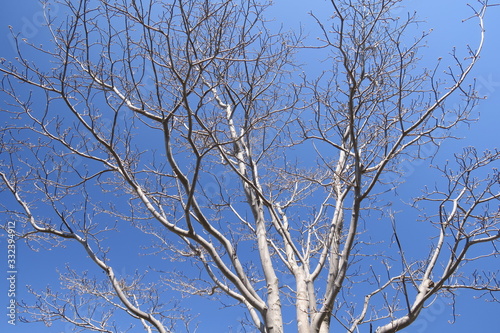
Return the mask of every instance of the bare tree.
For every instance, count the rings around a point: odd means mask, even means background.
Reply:
[[[388,0],[331,1],[330,21],[313,16],[322,32],[315,46],[299,35],[279,30],[262,15],[269,5],[252,0],[116,1],[66,1],[64,21],[45,15],[52,42],[50,49],[16,37],[17,60],[1,60],[4,127],[1,129],[1,191],[17,204],[3,204],[3,219],[18,222],[18,237],[32,247],[65,245],[68,241],[80,245],[97,269],[86,274],[70,268],[60,276],[66,293],[56,290],[32,291],[38,302],[23,305],[25,312],[46,323],[62,319],[83,330],[106,332],[124,331],[137,325],[148,332],[168,332],[195,329],[190,313],[168,295],[198,295],[246,308],[250,325],[260,332],[305,332],[356,331],[396,332],[414,323],[425,306],[438,296],[451,296],[461,288],[477,290],[496,300],[494,293],[500,290],[495,271],[487,272],[481,260],[498,256],[499,222],[499,173],[492,166],[500,157],[497,151],[480,153],[471,148],[456,156],[456,163],[439,168],[446,180],[413,202],[434,237],[418,240],[432,246],[417,258],[406,255],[407,245],[401,241],[405,220],[390,210],[388,193],[401,185],[401,162],[423,160],[426,151],[450,137],[457,125],[471,121],[478,98],[469,74],[478,60],[484,39],[483,19],[489,4],[483,0],[474,8],[470,19],[478,22],[479,45],[469,48],[465,61],[457,50],[452,52],[453,66],[445,67],[439,61],[433,69],[420,68],[418,53],[426,34],[414,38],[406,34],[418,20],[412,15],[397,19],[393,13],[400,1]],[[147,264],[132,275],[118,273],[110,258],[115,256],[112,244],[122,241],[144,244]],[[323,73],[314,78],[297,68],[304,48],[325,57]],[[122,325],[116,321],[118,311],[130,315],[135,323]],[[116,236],[125,227],[127,237]],[[185,262],[196,268],[183,269]],[[447,101],[454,95],[453,107]]]

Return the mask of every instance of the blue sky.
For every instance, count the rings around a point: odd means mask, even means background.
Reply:
[[[477,109],[481,116],[480,120],[469,128],[465,126],[458,128],[456,134],[465,139],[446,143],[443,148],[444,152],[443,159],[451,158],[450,152],[464,146],[472,145],[479,149],[500,147],[500,139],[498,125],[500,118],[500,66],[498,62],[500,51],[500,7],[493,7],[487,16],[486,23],[486,43],[480,62],[472,75],[477,78],[479,92],[487,97]],[[468,42],[473,46],[478,43],[476,21],[461,22],[463,18],[470,16],[470,11],[464,0],[423,0],[403,2],[410,8],[416,10],[424,21],[418,28],[422,30],[434,29],[427,40],[428,47],[422,51],[423,59],[422,65],[431,64],[439,57],[446,59],[451,48],[455,46],[462,50]],[[500,327],[500,317],[490,315],[498,312],[500,308],[498,304],[486,304],[481,300],[473,300],[472,293],[460,292],[456,312],[460,314],[454,326],[449,326],[447,321],[451,320],[450,309],[439,299],[425,311],[415,325],[403,331],[410,333],[451,331],[460,333],[473,331],[494,332]],[[35,253],[19,244],[17,258],[19,267],[17,288],[19,293],[18,299],[22,299],[25,295],[24,287],[28,284],[40,289],[48,284],[59,285],[57,269],[63,270],[66,263],[80,270],[91,266],[85,263],[86,257],[80,248],[73,246]],[[42,41],[46,36],[42,26],[41,7],[33,1],[26,0],[4,2],[0,17],[0,57],[8,58],[13,56],[12,43],[7,26],[11,25],[24,36],[35,42]],[[268,16],[275,16],[278,21],[282,21],[285,27],[296,27],[299,22],[306,28],[315,23],[307,13],[311,11],[321,13],[327,7],[327,1],[278,0]],[[223,318],[240,316],[235,308],[217,311],[219,304],[194,298],[192,304],[202,304],[208,311],[200,314],[199,320],[202,324],[197,332],[229,331]],[[19,323],[14,327],[6,323],[6,316],[2,315],[0,322],[0,331],[12,333],[35,332],[70,332],[69,326],[56,324],[50,328],[34,324],[30,325]],[[116,257],[118,270],[123,273],[132,272],[141,259],[133,258],[133,248],[123,246]],[[407,184],[402,188],[409,189],[416,184],[424,182],[432,183],[427,168],[421,168],[417,165],[407,173]],[[0,297],[3,309],[5,309],[6,279],[2,279]],[[5,252],[5,238],[1,237],[0,251]],[[399,14],[403,15],[408,9],[401,9]],[[57,13],[62,8],[54,7],[53,11]],[[497,261],[493,265],[499,266]]]

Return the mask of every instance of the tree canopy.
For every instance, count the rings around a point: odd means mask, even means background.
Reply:
[[[2,220],[16,223],[15,230],[6,223],[3,228],[34,250],[76,244],[89,270],[71,266],[61,273],[61,289],[31,290],[36,302],[18,302],[26,321],[64,321],[87,331],[114,332],[143,328],[147,332],[196,331],[196,313],[207,309],[189,309],[180,297],[206,297],[225,307],[238,306],[247,314],[231,325],[265,333],[349,331],[396,332],[414,323],[424,307],[439,297],[448,297],[452,305],[459,289],[472,289],[494,300],[499,287],[495,267],[482,263],[497,258],[500,230],[498,150],[480,152],[471,147],[455,153],[455,161],[435,167],[441,178],[429,187],[415,190],[414,213],[396,214],[393,194],[406,180],[401,163],[414,163],[434,157],[443,141],[454,138],[456,127],[471,122],[480,99],[471,72],[478,61],[485,38],[484,15],[491,4],[481,0],[471,7],[471,17],[477,24],[477,41],[467,48],[465,58],[459,49],[429,67],[421,65],[421,50],[428,33],[416,34],[418,19],[400,10],[401,0],[330,0],[327,13],[310,14],[317,36],[305,31],[287,31],[265,17],[271,3],[249,0],[179,0],[175,1],[135,0],[65,1],[55,18],[48,9],[45,16],[50,42],[39,46],[13,31],[17,58],[1,60],[0,188],[2,195]],[[145,255],[139,260],[131,258],[128,272],[120,272],[114,264],[124,246]],[[411,255],[408,232],[420,247]]]

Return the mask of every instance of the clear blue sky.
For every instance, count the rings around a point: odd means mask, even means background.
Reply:
[[[492,7],[486,19],[487,34],[485,49],[473,76],[477,78],[480,93],[488,97],[477,109],[481,114],[481,120],[470,128],[462,127],[458,129],[458,135],[465,138],[458,142],[447,143],[446,148],[450,150],[471,144],[481,149],[500,147],[500,137],[498,127],[500,120],[500,67],[499,63],[500,47],[500,7]],[[420,25],[421,30],[435,29],[428,39],[428,48],[423,50],[424,64],[430,64],[441,56],[445,58],[453,46],[464,48],[466,44],[478,45],[476,22],[461,23],[461,19],[469,16],[470,11],[466,5],[469,0],[422,0],[407,2],[411,8],[418,11],[419,17],[426,21]],[[475,332],[496,332],[500,326],[500,316],[491,314],[498,314],[500,310],[499,304],[486,304],[481,300],[473,300],[471,293],[461,292],[456,311],[460,316],[454,326],[447,325],[451,310],[439,299],[424,312],[416,325],[405,330],[409,333],[426,332],[426,333],[452,331],[456,333]],[[19,264],[18,283],[19,301],[25,294],[24,289],[27,284],[42,289],[46,284],[59,285],[57,269],[64,269],[65,263],[70,263],[79,269],[87,265],[83,263],[87,258],[80,248],[72,247],[35,253],[20,245],[17,259]],[[16,1],[4,1],[0,17],[0,57],[8,58],[13,56],[12,43],[7,26],[12,25],[14,29],[35,42],[42,39],[45,33],[42,26],[41,7],[32,0],[20,0]],[[312,11],[321,12],[327,2],[323,0],[306,1],[298,0],[277,0],[273,15],[286,26],[295,26],[300,22],[306,27],[315,23],[306,13]],[[11,333],[38,332],[70,332],[69,327],[63,324],[48,328],[37,325],[27,325],[18,322],[16,326],[7,325],[5,313],[7,286],[5,277],[0,284],[0,301],[3,311],[0,320],[0,331]],[[201,325],[198,332],[228,331],[224,318],[238,316],[236,309],[229,309],[224,312],[216,313],[209,311],[200,315]],[[414,184],[426,179],[426,170],[417,168],[408,174],[408,185]],[[134,272],[135,262],[130,263],[130,254],[122,256],[123,261],[118,265],[122,272]],[[201,302],[208,309],[216,309],[218,304],[196,299],[192,302]],[[1,237],[0,253],[6,253],[5,238]],[[130,248],[122,248],[120,253],[130,252]],[[6,271],[4,258],[1,264],[2,271]],[[403,9],[400,14],[404,14],[407,9]]]

